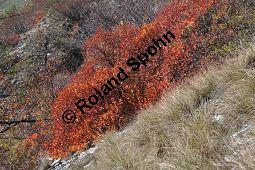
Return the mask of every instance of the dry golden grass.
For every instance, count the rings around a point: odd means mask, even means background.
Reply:
[[[170,94],[165,94],[164,99],[155,106],[141,112],[136,120],[120,134],[113,133],[105,135],[102,141],[97,144],[99,148],[95,154],[96,163],[86,168],[91,169],[101,169],[105,170],[110,169],[184,169],[230,169],[232,168],[255,169],[255,81],[255,42],[248,48],[241,51],[237,58],[229,60],[223,65],[219,67],[210,67],[207,72],[197,76],[191,80],[177,88]],[[80,169],[77,164],[75,169]]]

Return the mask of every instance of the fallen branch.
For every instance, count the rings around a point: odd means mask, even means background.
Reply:
[[[9,126],[0,131],[0,133],[3,133],[7,131],[13,127],[19,124],[20,123],[33,123],[37,121],[35,119],[27,120],[21,119],[23,120],[20,120],[16,121],[18,120],[8,121],[0,121],[0,125],[5,125]]]
[[[0,124],[5,124],[10,125],[18,123],[18,124],[21,123],[33,123],[37,121],[34,119],[30,120],[23,120],[15,121],[17,120],[9,121],[0,121]]]

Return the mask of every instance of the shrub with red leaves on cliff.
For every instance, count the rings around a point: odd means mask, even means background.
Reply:
[[[60,157],[65,156],[70,152],[76,151],[84,147],[89,143],[97,139],[106,131],[110,131],[117,130],[124,126],[134,117],[138,110],[145,108],[159,99],[164,90],[171,88],[180,80],[192,74],[202,62],[206,62],[209,58],[195,56],[192,52],[204,41],[212,41],[215,37],[195,31],[187,31],[190,27],[198,27],[199,17],[203,15],[212,7],[222,6],[221,10],[224,10],[224,4],[213,0],[205,2],[201,0],[197,0],[190,3],[174,1],[167,6],[157,17],[154,21],[148,24],[144,24],[141,28],[137,28],[131,25],[123,24],[120,25],[110,32],[98,27],[95,35],[91,36],[84,44],[86,51],[87,60],[68,86],[64,90],[60,92],[52,108],[52,116],[55,122],[51,141],[45,145],[53,157]],[[107,80],[115,75],[119,72],[119,67],[125,66],[128,59],[146,51],[148,47],[152,45],[152,39],[157,39],[169,30],[177,37],[169,46],[163,48],[157,55],[150,59],[147,67],[141,67],[139,71],[131,73],[129,79],[119,87],[112,90],[108,96],[91,109],[86,111],[85,117],[78,109],[74,107],[76,102],[81,98],[89,97],[94,88],[100,88]],[[76,123],[71,124],[65,124],[62,119],[62,113],[69,109],[74,110],[77,115]],[[183,33],[189,32],[189,36]],[[128,70],[128,68],[123,69]]]

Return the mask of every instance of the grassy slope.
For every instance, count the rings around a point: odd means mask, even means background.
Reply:
[[[98,144],[99,150],[95,155],[96,163],[91,169],[158,169],[162,168],[171,169],[213,169],[220,168],[227,169],[235,167],[240,168],[255,168],[255,142],[254,140],[255,132],[255,48],[255,42],[250,47],[240,53],[237,58],[226,61],[226,63],[220,67],[212,67],[206,72],[185,83],[176,89],[170,94],[166,94],[163,100],[159,104],[141,112],[136,121],[126,129],[122,135],[108,134],[104,136],[102,141]],[[80,169],[81,165],[79,164],[74,167]]]

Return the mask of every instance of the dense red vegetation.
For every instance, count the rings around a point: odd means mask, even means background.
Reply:
[[[178,82],[189,75],[197,69],[200,64],[209,60],[206,56],[196,56],[193,52],[204,42],[209,42],[216,38],[207,33],[208,31],[200,32],[195,29],[189,32],[189,28],[193,27],[198,28],[199,17],[205,14],[211,8],[218,5],[222,6],[221,10],[224,10],[224,5],[214,0],[210,0],[205,3],[203,0],[195,0],[190,3],[174,1],[165,8],[151,24],[144,24],[140,29],[127,24],[122,24],[118,26],[112,32],[106,31],[102,28],[98,28],[95,34],[84,43],[85,55],[88,59],[68,86],[64,90],[60,92],[52,108],[52,116],[55,122],[53,131],[52,140],[46,146],[52,157],[62,157],[71,152],[76,151],[86,146],[89,142],[97,139],[106,131],[110,131],[117,130],[122,127],[134,117],[138,110],[145,108],[159,99],[164,90],[171,88]],[[88,97],[95,88],[99,88],[110,78],[117,74],[119,66],[126,66],[126,62],[130,57],[134,57],[148,48],[151,44],[152,38],[157,39],[169,30],[175,34],[176,38],[170,46],[164,48],[155,56],[150,61],[147,67],[141,67],[140,71],[130,74],[130,78],[120,86],[112,91],[105,99],[91,109],[84,117],[75,106],[78,99]],[[78,119],[72,124],[65,124],[62,119],[62,113],[69,109],[74,110]]]

